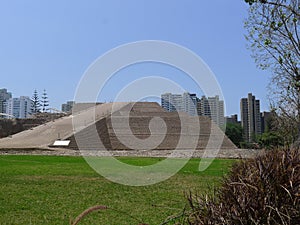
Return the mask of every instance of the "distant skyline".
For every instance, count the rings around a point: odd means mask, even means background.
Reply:
[[[245,31],[243,27],[244,20],[247,16],[247,5],[242,1],[200,1],[192,0],[183,2],[174,0],[159,1],[121,0],[100,1],[96,0],[84,1],[45,1],[31,0],[25,1],[18,0],[2,2],[0,10],[0,25],[2,29],[0,39],[0,69],[1,79],[0,88],[7,88],[15,97],[24,96],[31,96],[36,88],[41,96],[43,89],[47,91],[51,107],[60,108],[62,103],[73,99],[78,83],[90,64],[100,56],[111,49],[126,43],[143,40],[160,40],[173,42],[188,48],[200,56],[214,73],[222,89],[226,104],[226,115],[236,114],[240,115],[240,99],[247,96],[250,91],[261,103],[261,111],[268,111],[267,88],[270,72],[258,70],[251,56],[251,52],[246,48]],[[181,83],[187,91],[201,95],[191,82],[180,78],[180,72],[173,68],[165,67],[160,65],[146,64],[126,68],[116,74],[115,78],[111,80],[111,88],[107,88],[101,101],[112,101],[111,97],[130,81],[146,75],[162,75]]]

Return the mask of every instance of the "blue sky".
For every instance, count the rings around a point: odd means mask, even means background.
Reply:
[[[270,75],[270,71],[262,71],[257,68],[246,47],[245,34],[243,23],[247,15],[247,6],[243,0],[226,1],[222,0],[205,1],[191,0],[184,1],[174,0],[89,0],[85,1],[57,0],[18,0],[5,1],[0,2],[0,71],[1,77],[0,88],[7,88],[16,97],[23,95],[31,97],[35,88],[41,93],[43,89],[47,90],[51,106],[59,109],[63,102],[73,99],[79,82],[84,73],[92,62],[109,50],[123,44],[144,40],[162,40],[176,43],[190,49],[201,57],[214,73],[222,89],[226,103],[226,115],[239,113],[239,102],[241,97],[245,97],[251,91],[261,102],[261,110],[268,110],[267,90],[266,89]],[[148,64],[141,69],[137,68],[129,69],[135,78],[139,77],[138,70],[150,75],[154,69]],[[195,92],[199,95],[198,90],[187,80],[183,79],[179,81],[191,92]],[[176,77],[180,75],[173,69],[163,69],[154,66],[156,72],[171,74]],[[113,95],[108,90],[101,100],[110,101]],[[122,82],[115,79],[116,84],[112,85],[115,89],[122,88]],[[125,72],[119,76],[130,76]]]

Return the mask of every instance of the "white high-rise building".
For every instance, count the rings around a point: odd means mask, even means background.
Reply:
[[[219,127],[223,127],[225,125],[224,108],[224,101],[219,99],[219,97],[218,95],[214,97],[208,97],[208,100],[210,108],[211,118]]]
[[[209,97],[207,98],[203,95],[201,99],[197,98],[196,94],[191,94],[186,91],[183,95],[167,93],[161,95],[161,106],[167,111],[172,112],[176,111],[181,112],[187,112],[189,115],[194,116],[198,115],[207,116],[212,120],[220,127],[224,127],[225,123],[224,110],[224,101],[219,99],[218,95],[214,97]]]
[[[5,89],[0,89],[0,113],[6,113],[6,109],[5,108],[6,104],[5,102],[12,97],[12,94],[9,92],[7,92],[7,89],[3,88]]]
[[[25,96],[21,96],[20,98],[11,98],[6,101],[6,114],[12,115],[16,118],[27,118],[29,117],[31,113],[31,109],[32,101],[29,97]]]
[[[209,97],[207,98],[204,96],[203,95],[201,99],[198,99],[198,115],[207,116],[211,118],[219,127],[223,127],[225,126],[224,107],[224,101],[219,99],[219,96],[217,95],[214,97]]]
[[[187,92],[186,92],[182,94],[183,102],[183,111],[187,112],[189,115],[193,116],[197,116],[197,98],[196,94],[191,94]]]
[[[176,111],[181,112],[185,112],[192,116],[196,116],[197,114],[197,99],[196,94],[191,94],[187,92],[186,92],[182,94],[184,95],[167,93],[161,95],[161,106],[167,111],[172,112]]]

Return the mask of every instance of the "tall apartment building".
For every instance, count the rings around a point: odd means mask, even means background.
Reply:
[[[183,99],[183,111],[188,113],[189,115],[193,116],[197,116],[197,98],[196,94],[191,94],[187,92],[185,92],[182,97]]]
[[[209,116],[211,116],[209,103],[208,100],[205,96],[202,96],[200,100],[198,97],[197,102],[197,111],[198,115],[203,115],[211,117]]]
[[[26,118],[30,117],[31,111],[32,101],[29,97],[25,96],[21,96],[20,98],[11,98],[7,100],[5,104],[6,106],[6,114],[12,115],[16,118]]]
[[[12,98],[12,94],[9,92],[7,92],[7,89],[0,89],[0,113],[6,113],[5,103],[8,99]]]
[[[207,116],[211,118],[219,127],[223,127],[225,125],[224,110],[224,101],[219,99],[219,97],[217,94],[216,96],[207,98],[204,96],[203,95],[201,99],[198,99],[197,107],[198,115]]]
[[[186,92],[181,95],[180,94],[176,94],[166,93],[161,95],[161,106],[167,111],[172,112],[176,111],[181,112],[185,112],[192,116],[196,116],[197,114],[197,98],[196,94],[191,94],[187,92]]]
[[[262,133],[261,126],[260,104],[259,100],[255,99],[255,96],[250,93],[249,93],[247,98],[242,98],[240,102],[241,120],[241,124],[243,128],[244,134],[244,138],[249,142],[253,141],[255,137],[255,135],[259,135]]]
[[[199,115],[207,116],[211,118],[218,126],[222,127],[225,125],[224,112],[224,101],[220,100],[219,96],[211,97],[206,98],[204,95],[201,99],[197,98],[196,94],[191,94],[186,92],[182,95],[167,93],[161,95],[161,106],[166,110],[170,112],[178,111],[181,112],[186,112],[190,115],[194,116]]]
[[[267,112],[263,111],[265,112],[261,112],[261,131],[262,133],[270,131],[270,129],[272,126],[272,119],[275,115],[275,113],[273,112]]]
[[[71,112],[75,103],[74,101],[67,101],[67,103],[62,104],[61,109],[62,112],[66,112],[67,113]]]
[[[240,124],[240,122],[238,120],[238,115],[237,114],[233,114],[235,115],[228,116],[225,118],[226,122],[226,124],[230,123],[231,124]]]

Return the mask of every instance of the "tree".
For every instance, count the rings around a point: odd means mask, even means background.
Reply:
[[[272,120],[271,123],[272,129],[271,129],[266,132],[276,133],[280,138],[281,140],[279,141],[284,143],[282,144],[285,146],[289,146],[293,143],[296,143],[296,141],[298,137],[297,125],[296,120],[291,120],[286,118],[286,116],[282,115],[275,115]]]
[[[285,141],[283,137],[278,132],[270,131],[269,131],[264,133],[257,138],[258,144],[259,142],[260,147],[269,149],[273,149],[275,147],[284,146]]]
[[[42,112],[46,112],[48,110],[47,106],[48,108],[49,104],[48,96],[45,89],[43,91],[41,103],[42,108]]]
[[[249,16],[245,23],[245,27],[248,33],[246,39],[249,41],[253,56],[258,66],[262,69],[271,69],[273,75],[270,84],[270,94],[272,107],[280,117],[278,118],[284,118],[285,123],[291,124],[295,124],[295,127],[291,127],[292,130],[297,129],[298,140],[293,144],[300,145],[300,69],[300,0],[244,0],[250,5]]]
[[[41,107],[40,101],[39,99],[37,90],[34,90],[34,92],[31,100],[32,100],[31,110],[33,114],[39,113],[40,111],[40,105]]]
[[[242,129],[241,125],[232,123],[227,123],[226,125],[226,129],[225,133],[228,138],[237,146],[240,147],[240,143],[243,142],[243,127]]]

